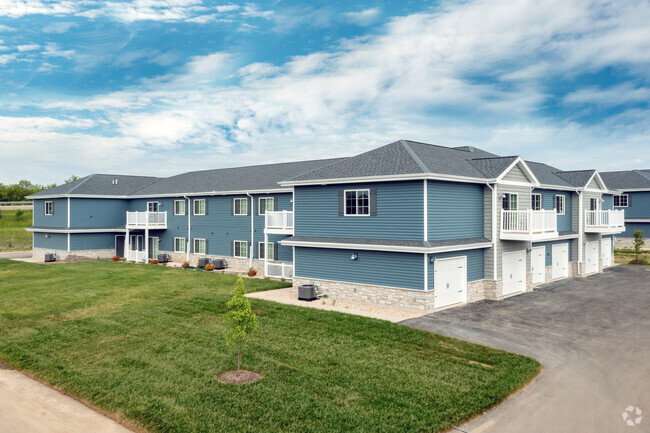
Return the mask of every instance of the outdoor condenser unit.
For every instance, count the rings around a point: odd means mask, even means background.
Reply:
[[[312,301],[317,299],[317,293],[316,295],[317,287],[312,284],[307,284],[305,285],[300,285],[298,288],[298,299],[306,301]]]
[[[49,254],[45,254],[44,259],[45,262],[55,262],[56,260],[56,255],[53,253],[47,253]]]
[[[200,258],[198,261],[198,266],[199,268],[203,268],[208,264],[210,264],[210,259],[208,258]]]
[[[170,262],[171,259],[169,254],[165,253],[160,253],[162,254],[158,254],[158,259],[159,263],[166,263]]]
[[[225,260],[223,259],[216,259],[213,261],[213,265],[214,265],[216,270],[222,270],[227,268],[227,264]]]

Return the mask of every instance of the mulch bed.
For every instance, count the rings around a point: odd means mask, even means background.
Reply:
[[[223,383],[242,384],[251,383],[261,379],[262,375],[256,371],[242,370],[234,370],[225,372],[218,376],[218,380]]]
[[[630,264],[636,264],[641,265],[646,264],[646,261],[642,260],[633,260],[628,263]]]

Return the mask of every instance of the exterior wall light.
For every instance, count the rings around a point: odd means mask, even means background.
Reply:
[[[352,259],[350,260],[357,260],[358,258],[358,253],[354,252],[355,253],[352,253],[350,258]]]
[[[431,256],[429,261],[430,261],[431,264],[434,264],[436,260],[435,256]]]

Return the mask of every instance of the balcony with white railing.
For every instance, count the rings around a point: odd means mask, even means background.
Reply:
[[[590,233],[619,233],[625,231],[624,210],[596,210],[594,211],[585,211],[585,232]]]
[[[134,261],[140,263],[145,262],[146,260],[146,252],[142,251],[128,250],[126,253],[126,260],[129,261]]]
[[[266,262],[265,276],[276,278],[293,279],[293,265],[291,264],[276,262]]]
[[[284,211],[267,211],[265,214],[265,233],[272,234],[293,234],[294,230],[294,213],[291,211],[282,210]]]
[[[500,239],[505,240],[521,240],[528,241],[553,239],[558,237],[557,224],[557,214],[555,210],[503,210],[501,214],[501,230]]]
[[[167,212],[135,212],[127,212],[126,224],[126,228],[131,229],[167,229]]]

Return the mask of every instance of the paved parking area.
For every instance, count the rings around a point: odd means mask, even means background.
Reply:
[[[500,433],[597,432],[650,432],[650,266],[616,266],[601,274],[551,283],[535,289],[535,291],[501,301],[485,301],[404,321],[405,325],[484,344],[531,356],[542,362],[545,371],[534,383],[493,410],[461,427],[471,433],[496,432]],[[642,410],[641,420],[636,412],[626,418],[641,422],[630,427],[626,423],[623,414],[629,406]]]

